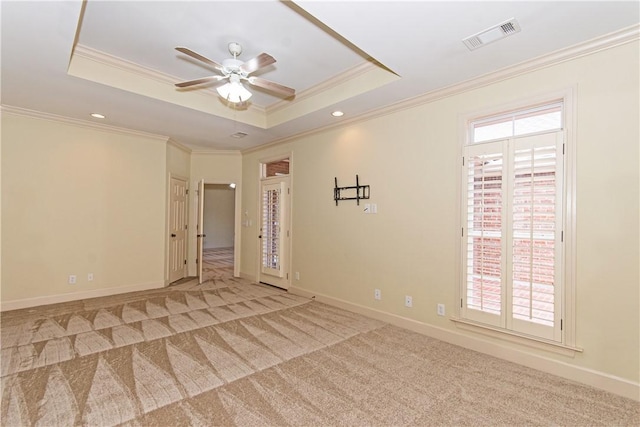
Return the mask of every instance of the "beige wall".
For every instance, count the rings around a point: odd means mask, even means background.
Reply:
[[[167,172],[173,176],[184,179],[188,179],[190,174],[191,164],[191,150],[170,141],[166,146]]]
[[[235,207],[235,212],[240,213],[240,202],[242,191],[242,155],[238,152],[196,153],[191,154],[190,188],[197,189],[199,180],[204,180],[205,184],[225,184],[236,183],[236,192],[238,201]],[[189,240],[189,254],[188,258],[189,272],[192,276],[196,274],[196,235],[197,213],[197,196],[195,191],[190,191]],[[237,220],[233,231],[239,235],[240,231],[239,221]],[[236,251],[240,251],[240,245],[236,245]]]
[[[636,383],[640,380],[639,233],[639,167],[638,42],[634,42],[388,115],[304,137],[291,142],[245,154],[243,158],[243,185],[242,209],[254,223],[252,227],[244,228],[241,273],[248,277],[256,277],[258,249],[255,240],[258,211],[258,166],[260,159],[292,151],[293,184],[292,272],[300,271],[300,280],[292,282],[293,287],[406,318],[447,331],[491,342],[509,349],[562,362],[556,366],[576,366]],[[456,313],[459,257],[458,194],[460,151],[460,116],[469,112],[512,103],[569,88],[575,89],[576,104],[577,198],[576,344],[585,351],[569,357],[459,330],[448,318]],[[358,173],[362,184],[371,185],[371,203],[378,203],[378,215],[365,215],[355,202],[341,202],[337,208],[332,199],[333,178],[337,177],[340,185],[353,185]],[[448,317],[436,316],[436,303],[445,303]],[[412,309],[403,307],[404,294],[413,296]],[[373,288],[382,289],[382,301],[373,301]]]
[[[43,304],[42,298],[73,293],[84,295],[106,289],[114,290],[162,286],[164,277],[166,154],[165,141],[153,137],[96,129],[63,122],[3,113],[2,124],[2,302],[35,299]],[[67,277],[72,274],[77,275],[77,284],[69,285]],[[88,281],[87,273],[93,273],[94,281]]]

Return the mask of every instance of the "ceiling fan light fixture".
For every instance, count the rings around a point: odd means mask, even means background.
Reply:
[[[252,93],[249,91],[242,85],[237,77],[234,79],[234,75],[232,75],[229,83],[221,86],[216,89],[219,95],[223,98],[233,103],[238,103],[246,101],[252,96]]]

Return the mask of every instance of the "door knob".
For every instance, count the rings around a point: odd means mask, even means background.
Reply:
[[[176,234],[173,234],[172,232],[171,237],[176,237]]]

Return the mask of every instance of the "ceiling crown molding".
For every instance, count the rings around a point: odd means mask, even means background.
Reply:
[[[63,123],[86,128],[133,136],[141,137],[158,140],[164,143],[168,142],[169,137],[161,135],[114,126],[77,119],[39,111],[13,106],[2,104],[0,110],[4,114],[10,114],[20,116],[40,119]]]
[[[380,68],[381,65],[372,60],[367,60],[335,76],[296,94],[293,100],[282,99],[266,107],[251,104],[248,108],[261,113],[269,114],[317,95],[333,87],[357,78],[376,68]],[[182,80],[178,77],[157,71],[153,69],[81,44],[77,44],[74,49],[73,55],[77,56],[147,78],[155,80],[172,86],[178,81]],[[220,96],[214,89],[205,88],[200,91],[216,99]]]
[[[281,100],[269,105],[266,109],[267,115],[276,112],[281,109],[288,107],[297,102],[300,102],[324,92],[329,89],[357,78],[377,68],[383,68],[381,65],[372,60],[367,60],[339,74],[309,88],[296,94],[294,101]]]
[[[423,104],[464,92],[476,89],[555,65],[632,42],[640,39],[640,23],[612,33],[607,34],[585,42],[562,49],[489,73],[400,102],[379,110],[383,114]]]
[[[198,149],[196,150],[191,150],[191,154],[196,155],[217,155],[238,156],[242,156],[242,152],[239,150],[225,150],[209,149],[211,150],[205,149]]]
[[[252,103],[247,108],[241,119],[232,114],[228,108],[218,109],[214,100],[219,100],[218,92],[205,88],[197,92],[198,98],[194,98],[195,93],[181,99],[176,98],[175,83],[179,78],[106,53],[78,43],[74,49],[69,68],[68,74],[143,95],[231,120],[236,120],[260,128],[267,129],[330,106],[341,100],[347,99],[399,79],[399,76],[372,60],[367,60],[356,66],[299,93],[292,99],[285,99],[278,101],[266,108]],[[154,82],[155,86],[135,84],[136,79],[146,82]]]
[[[193,150],[190,148],[178,142],[174,139],[170,137],[167,141],[167,144],[172,146],[185,152],[188,154],[191,154]]]
[[[75,48],[73,54],[78,56],[107,66],[116,68],[145,78],[152,79],[156,81],[174,86],[176,82],[181,81],[181,78],[146,67],[119,57],[79,44]],[[200,91],[204,95],[208,95],[217,100],[219,97],[218,93],[212,89],[206,88]],[[250,104],[247,109],[256,111],[261,114],[265,114],[265,108],[254,104]]]
[[[333,124],[316,128],[258,146],[249,148],[242,151],[243,154],[247,154],[271,147],[287,143],[300,138],[333,129],[347,126],[432,102],[441,99],[479,88],[531,72],[559,64],[604,50],[640,40],[640,23],[596,38],[586,42],[575,45],[523,62],[443,88],[439,89],[374,110]]]

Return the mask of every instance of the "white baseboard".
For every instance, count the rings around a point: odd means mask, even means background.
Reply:
[[[574,365],[561,361],[545,357],[510,347],[500,345],[486,340],[481,337],[472,337],[462,333],[423,323],[415,320],[356,304],[347,301],[295,287],[290,287],[288,292],[309,298],[334,306],[364,315],[397,326],[441,340],[445,342],[473,350],[564,378],[607,391],[633,400],[640,401],[640,383],[635,382],[602,372]]]
[[[108,296],[130,292],[164,288],[164,282],[152,282],[143,284],[97,289],[70,293],[45,296],[0,302],[0,311],[6,311],[34,307],[38,306],[79,300],[91,298]]]

